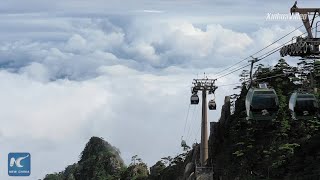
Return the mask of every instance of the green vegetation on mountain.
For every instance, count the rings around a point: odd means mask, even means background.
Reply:
[[[123,171],[125,171],[125,167],[123,161],[120,156],[119,150],[112,146],[108,143],[100,138],[92,137],[81,154],[81,157],[78,163],[69,166],[62,172],[48,175],[43,179],[48,180],[70,180],[74,179],[81,180],[85,180],[89,179],[96,180],[116,180],[120,178]]]
[[[76,163],[67,167],[64,171],[58,173],[48,174],[43,180],[155,180],[160,178],[169,180],[172,179],[172,180],[176,179],[183,174],[185,165],[184,163],[186,152],[174,158],[169,157],[165,157],[154,165],[151,169],[151,173],[150,174],[147,166],[137,155],[133,156],[131,164],[127,167],[124,164],[122,159],[121,159],[119,150],[108,143],[102,139],[97,137],[92,137],[87,144],[85,148],[81,154],[80,160]]]
[[[222,134],[213,133],[210,139],[211,151],[209,160],[214,168],[216,177],[247,179],[291,179],[295,178],[302,179],[318,179],[320,174],[319,153],[313,150],[319,145],[319,131],[320,123],[318,119],[300,120],[293,120],[288,109],[288,103],[291,93],[300,88],[305,88],[311,90],[310,76],[313,75],[311,67],[292,67],[287,64],[283,58],[273,67],[268,67],[258,66],[254,77],[260,82],[266,82],[276,90],[279,100],[279,112],[276,120],[262,122],[260,121],[250,121],[246,120],[245,105],[245,99],[247,91],[245,79],[240,87],[242,89],[240,95],[236,96],[234,100],[235,110],[233,114],[222,121],[227,122],[222,126],[220,121],[215,124],[215,130],[226,132]],[[241,74],[242,79],[247,76]]]

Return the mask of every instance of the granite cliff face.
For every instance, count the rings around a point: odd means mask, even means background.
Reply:
[[[101,138],[96,137],[92,137],[86,145],[81,155],[80,160],[76,163],[67,167],[64,171],[57,173],[47,175],[43,180],[74,180],[72,179],[81,180],[117,180],[121,179],[126,180],[141,179],[141,180],[145,179],[148,175],[148,169],[146,165],[142,162],[138,161],[137,163],[132,164],[127,168],[124,164],[120,154],[119,150],[108,143]]]

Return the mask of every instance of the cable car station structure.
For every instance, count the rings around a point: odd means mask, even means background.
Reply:
[[[307,32],[307,36],[305,37],[296,37],[296,42],[282,47],[280,51],[280,55],[283,57],[288,55],[290,56],[294,56],[307,58],[320,57],[320,38],[317,38],[317,33],[319,33],[318,26],[320,26],[320,23],[318,22],[315,23],[315,19],[320,16],[320,8],[298,8],[297,5],[297,0],[290,10],[291,14],[299,13],[303,23]],[[311,22],[309,16],[311,16]],[[314,34],[312,31],[314,28]]]

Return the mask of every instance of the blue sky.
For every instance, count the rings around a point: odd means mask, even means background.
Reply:
[[[230,1],[184,0],[124,1],[96,0],[91,1],[77,0],[39,1],[31,0],[22,2],[18,0],[8,0],[0,2],[0,81],[2,86],[0,93],[0,117],[1,121],[0,134],[0,179],[7,179],[6,155],[10,152],[30,152],[32,156],[32,176],[24,179],[43,178],[45,174],[63,170],[67,166],[77,161],[80,153],[91,136],[100,136],[120,149],[125,162],[129,163],[132,155],[138,154],[150,166],[162,157],[181,153],[179,146],[182,135],[189,144],[199,140],[200,107],[191,107],[186,133],[184,127],[190,96],[190,87],[193,78],[202,77],[205,71],[209,77],[214,77],[214,73],[262,48],[301,25],[301,21],[266,21],[267,13],[288,13],[294,1]],[[221,86],[217,91],[216,97],[219,105],[219,111],[209,113],[209,121],[218,121],[220,107],[225,96],[233,93],[233,86]],[[221,79],[217,82],[217,86],[237,82],[237,73]],[[262,62],[272,65],[280,58],[276,53]],[[298,3],[302,7],[318,6],[313,0]],[[295,36],[300,35],[305,29],[301,29],[291,35]],[[284,40],[270,48],[281,44]]]

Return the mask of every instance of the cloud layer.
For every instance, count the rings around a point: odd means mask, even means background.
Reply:
[[[57,24],[66,25],[65,29],[56,30],[55,34],[66,34],[65,38],[60,40],[52,38],[51,41],[37,40],[33,40],[33,35],[22,40],[11,41],[3,43],[0,50],[0,61],[1,67],[33,76],[43,75],[48,80],[52,80],[61,78],[78,79],[86,79],[95,77],[100,75],[99,67],[104,66],[108,66],[117,64],[121,64],[134,69],[142,71],[152,71],[159,68],[166,68],[172,66],[191,67],[195,66],[204,67],[210,65],[220,66],[226,65],[226,61],[242,53],[253,41],[247,34],[233,31],[225,28],[220,25],[209,25],[202,29],[187,22],[153,23],[146,23],[141,27],[137,21],[134,25],[124,27],[114,24],[107,20],[95,19],[82,19],[75,22],[62,19],[58,19]],[[40,31],[48,28],[54,28],[50,26],[42,29],[41,26],[45,26],[50,23],[43,22],[39,28]],[[20,32],[15,32],[18,36],[23,34]]]

